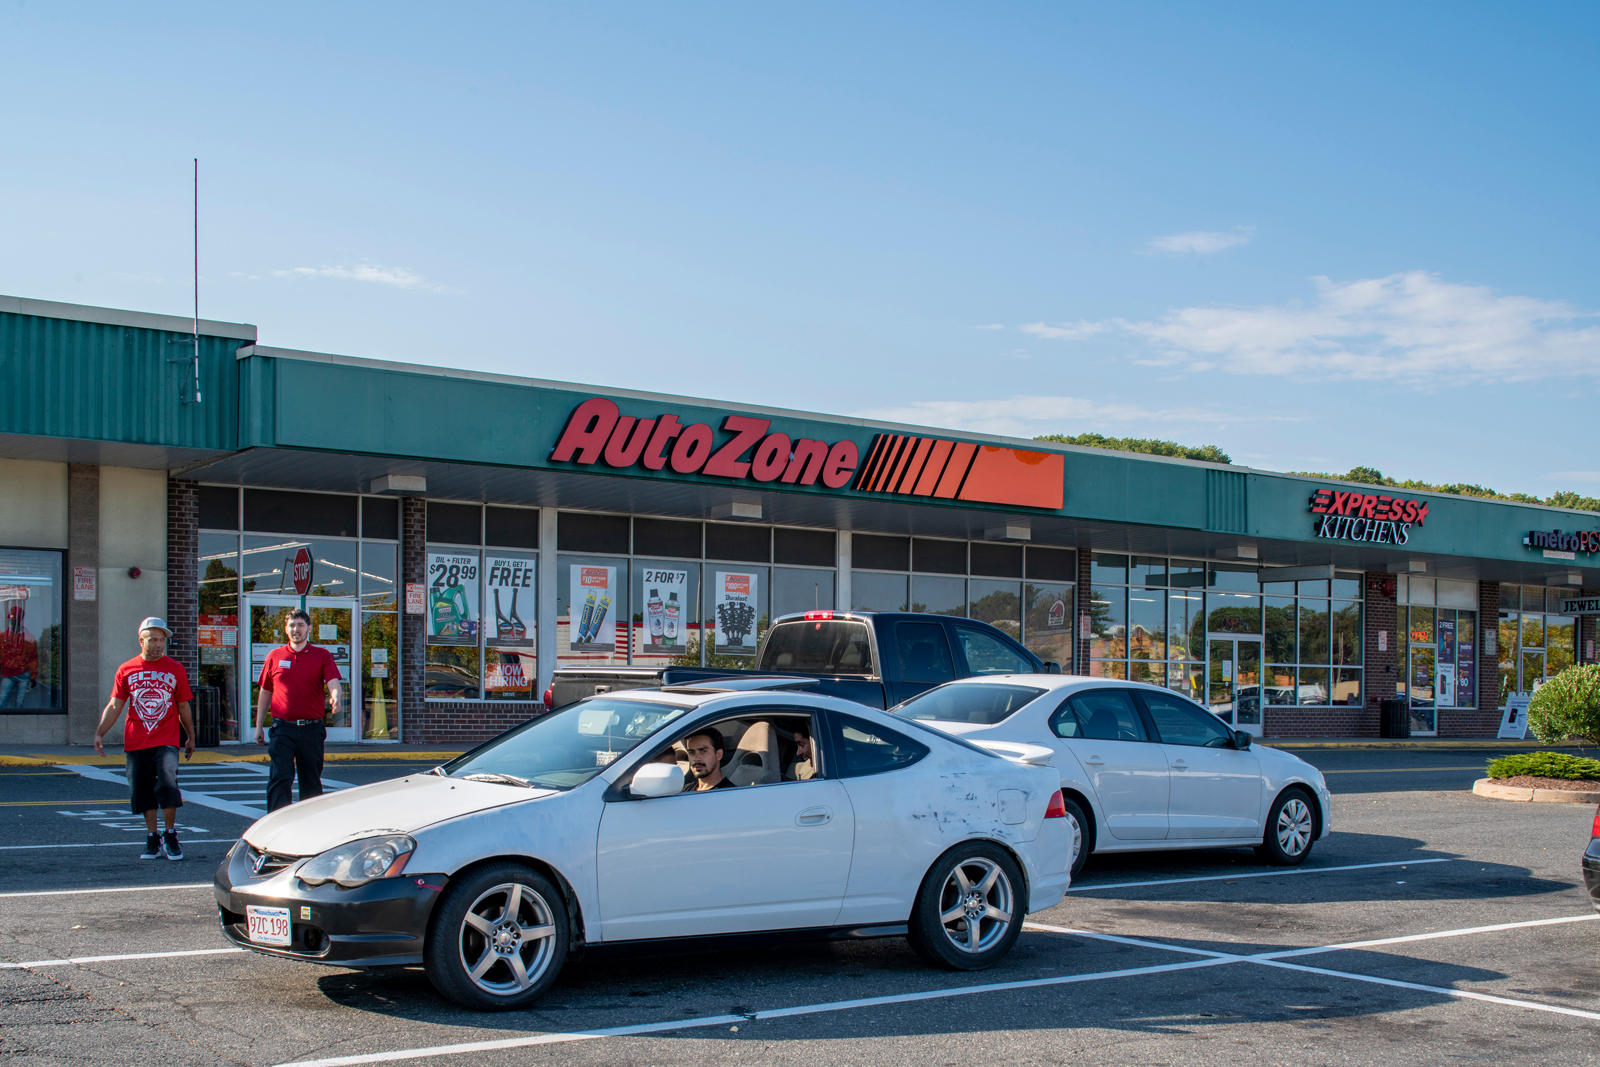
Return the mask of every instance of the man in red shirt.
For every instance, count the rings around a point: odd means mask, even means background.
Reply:
[[[121,665],[116,672],[112,694],[93,737],[96,753],[104,755],[103,739],[126,708],[131,708],[124,733],[126,775],[131,788],[131,811],[144,816],[148,832],[146,848],[140,859],[154,859],[164,853],[169,860],[184,859],[175,831],[175,812],[182,802],[177,782],[181,722],[185,758],[193,757],[195,732],[189,706],[193,696],[184,667],[165,653],[171,632],[161,617],[147,617],[139,626],[140,654]],[[166,831],[157,836],[156,808],[160,807]]]
[[[291,788],[297,773],[301,800],[320,795],[327,717],[330,706],[324,697],[324,685],[331,697],[331,708],[339,708],[341,676],[332,655],[325,649],[309,643],[310,617],[303,609],[291,609],[284,623],[288,643],[269,653],[259,678],[255,740],[263,743],[270,710],[271,738],[268,747],[270,766],[267,788],[268,812],[291,804]]]

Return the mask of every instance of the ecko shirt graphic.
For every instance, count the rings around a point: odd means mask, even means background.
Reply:
[[[124,749],[128,751],[164,745],[176,746],[181,742],[177,705],[194,699],[183,665],[168,656],[152,662],[136,656],[118,668],[112,696],[127,700],[127,723],[124,736]]]

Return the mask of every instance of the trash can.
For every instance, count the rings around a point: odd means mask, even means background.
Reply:
[[[1399,739],[1406,739],[1410,737],[1410,718],[1408,702],[1405,698],[1391,698],[1380,700],[1380,736],[1384,738]]]
[[[197,747],[218,747],[220,743],[220,734],[222,714],[221,689],[214,686],[193,687],[195,698],[195,713],[196,743]]]

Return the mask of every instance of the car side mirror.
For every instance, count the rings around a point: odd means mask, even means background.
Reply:
[[[634,774],[629,789],[630,795],[634,797],[660,797],[682,792],[685,781],[683,770],[674,763],[647,763],[638,768]]]
[[[1062,673],[1062,669],[1060,663],[1055,661],[1046,661],[1044,665],[1045,673],[1058,675]]]
[[[1243,750],[1247,750],[1250,746],[1252,742],[1252,735],[1246,731],[1236,729],[1233,733],[1233,742],[1236,749]]]

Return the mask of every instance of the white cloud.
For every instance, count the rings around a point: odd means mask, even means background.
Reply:
[[[1248,242],[1253,238],[1255,230],[1254,226],[1240,226],[1228,231],[1191,231],[1152,238],[1148,245],[1152,250],[1171,253],[1205,255],[1213,254]]]
[[[1143,341],[1150,347],[1138,358],[1170,362],[1194,371],[1213,369],[1254,376],[1383,381],[1439,385],[1486,381],[1525,381],[1572,374],[1592,376],[1600,372],[1600,316],[1561,302],[1496,293],[1487,287],[1447,283],[1431,272],[1413,271],[1337,284],[1326,277],[1312,278],[1315,291],[1311,301],[1251,308],[1203,306],[1176,309],[1159,320],[1076,323],[1070,331],[1037,336],[1073,341],[1112,329]]]
[[[1298,416],[1274,414],[1242,415],[1236,410],[1211,410],[1188,407],[1161,409],[1077,397],[1024,395],[984,400],[925,400],[852,412],[853,417],[874,421],[897,422],[977,433],[1024,438],[1053,433],[1102,432],[1117,435],[1170,437],[1188,428],[1206,428],[1230,424],[1303,421]]]
[[[1002,323],[990,323],[986,324],[978,324],[975,328],[982,331],[998,331],[1003,330],[1007,327]]]
[[[1561,471],[1549,472],[1541,476],[1542,480],[1548,482],[1600,482],[1600,470],[1577,470],[1573,471]]]
[[[362,264],[353,267],[329,265],[314,267],[304,266],[268,272],[271,277],[284,278],[321,278],[377,284],[406,289],[443,292],[445,288],[431,283],[415,272],[406,268]]]
[[[1087,321],[1080,321],[1053,325],[1042,322],[1027,324],[1018,327],[1023,333],[1046,340],[1079,340],[1105,332],[1115,325],[1114,321],[1099,322]]]

